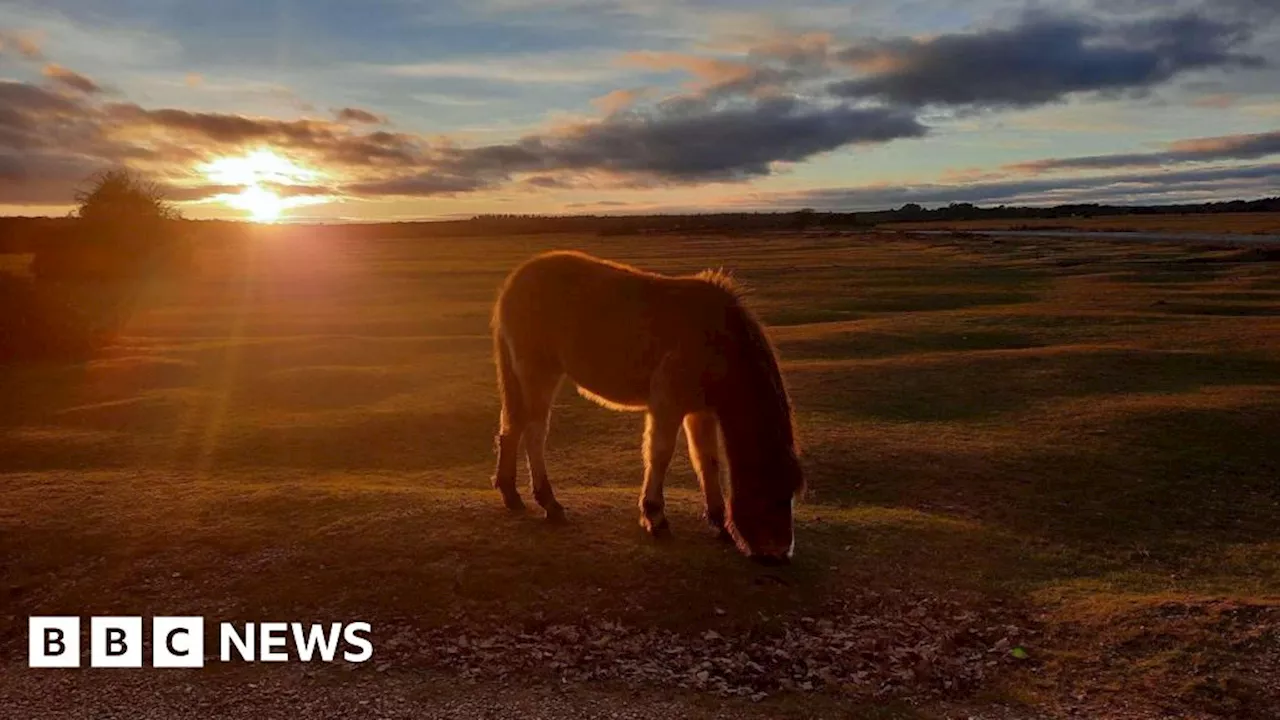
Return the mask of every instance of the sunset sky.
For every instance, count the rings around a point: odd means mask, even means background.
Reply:
[[[126,164],[160,181],[187,217],[396,220],[488,214],[790,209],[856,210],[965,201],[987,205],[1083,202],[1176,202],[1280,195],[1280,1],[1072,0],[1038,4],[1017,0],[698,1],[646,0],[6,0],[0,6],[0,214],[65,214],[77,188],[95,171]]]

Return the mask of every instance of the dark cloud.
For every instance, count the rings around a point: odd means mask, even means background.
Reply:
[[[1097,169],[1156,166],[1182,163],[1227,160],[1250,160],[1280,154],[1280,131],[1273,132],[1193,139],[1171,143],[1165,151],[1158,152],[1119,154],[1047,159],[1005,166],[1004,170],[1015,172],[1035,174],[1066,170]]]
[[[540,189],[565,189],[573,186],[573,184],[555,176],[549,175],[538,175],[523,179],[522,184],[529,187]]]
[[[174,109],[146,109],[134,104],[109,105],[106,111],[115,123],[131,128],[180,134],[210,147],[214,151],[226,152],[241,146],[264,143],[285,150],[299,150],[314,154],[323,162],[352,166],[374,166],[382,164],[411,164],[421,161],[421,140],[414,136],[383,131],[360,134],[343,124],[315,119],[281,120],[270,118],[258,118],[226,113],[196,112]]]
[[[50,63],[43,68],[43,75],[59,85],[86,94],[94,94],[102,92],[102,88],[90,78],[55,63]]]
[[[1026,107],[1058,101],[1073,93],[1144,91],[1189,71],[1216,68],[1259,67],[1264,60],[1243,50],[1252,35],[1247,23],[1221,22],[1190,13],[1171,17],[1151,18],[1115,25],[1070,17],[1028,15],[1015,27],[960,34],[945,34],[929,39],[901,38],[868,42],[841,50],[838,57],[863,73],[861,77],[835,82],[828,89],[840,97],[873,99],[914,107],[937,105],[983,107]]]
[[[214,142],[235,145],[253,142],[270,141],[297,147],[319,148],[336,135],[334,125],[323,121],[305,119],[289,121],[255,118],[232,114],[166,109],[147,110],[135,104],[117,104],[109,107],[108,112],[118,121],[135,126],[144,125],[195,135]]]
[[[23,151],[0,151],[0,204],[56,205],[70,202],[87,179],[109,166],[104,160],[72,154],[27,149]]]
[[[92,107],[83,103],[80,96],[67,96],[43,87],[11,81],[0,81],[0,203],[51,204],[69,201],[86,177],[106,167],[119,156],[120,150],[105,139]]]
[[[384,117],[362,109],[350,107],[338,109],[335,114],[338,121],[347,124],[364,124],[379,125],[384,124],[388,121]]]
[[[620,186],[643,186],[741,180],[772,174],[775,163],[803,161],[820,153],[855,144],[880,143],[925,135],[927,129],[910,114],[884,108],[857,108],[842,104],[810,104],[787,96],[729,103],[682,95],[649,108],[617,111],[600,120],[587,121],[524,137],[512,143],[470,147],[418,147],[422,164],[409,173],[347,187],[352,193],[422,196],[466,192],[499,186],[521,175],[535,175],[523,184],[527,187],[566,187],[562,173],[593,173],[608,177],[608,183]]]
[[[784,210],[810,207],[826,211],[865,211],[898,207],[912,202],[927,206],[937,206],[953,203],[1041,205],[1098,202],[1143,202],[1166,203],[1195,195],[1247,197],[1258,197],[1274,194],[1275,183],[1280,182],[1280,163],[1238,167],[1218,167],[1193,170],[1047,179],[1032,179],[974,183],[894,185],[836,188],[785,194],[763,194],[744,199],[738,204],[747,208]]]
[[[1153,12],[1165,15],[1173,13],[1193,11],[1204,6],[1203,0],[1097,0],[1095,9],[1101,13],[1128,12]],[[1273,0],[1214,0],[1212,4],[1214,16],[1265,22],[1276,17],[1280,17],[1280,4]]]
[[[492,186],[484,180],[474,177],[444,175],[431,171],[410,176],[355,183],[344,186],[342,190],[349,194],[359,196],[410,196],[415,197],[448,196],[485,189]]]
[[[666,102],[653,109],[618,112],[600,121],[586,122],[552,133],[528,136],[513,144],[454,150],[441,164],[459,175],[576,170],[592,170],[671,182],[729,181],[771,174],[774,162],[799,162],[821,153],[854,144],[887,142],[895,139],[924,136],[926,129],[913,115],[884,108],[858,108],[845,105],[817,105],[786,97],[716,105],[687,97]]]
[[[24,121],[30,122],[59,117],[72,117],[86,114],[87,110],[75,100],[43,88],[31,84],[0,80],[0,125],[6,121],[15,126]]]

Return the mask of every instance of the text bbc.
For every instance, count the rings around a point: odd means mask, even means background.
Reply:
[[[218,625],[219,659],[223,662],[287,662],[292,659],[288,648],[292,645],[294,657],[303,662],[333,662],[342,646],[341,658],[356,664],[372,658],[371,625],[366,622],[318,624],[272,622],[236,624],[224,621]],[[150,665],[157,668],[197,668],[205,665],[205,620],[200,616],[152,617]],[[119,668],[138,668],[143,666],[144,624],[142,617],[91,617],[89,627],[90,667]],[[81,618],[74,616],[38,616],[29,618],[29,668],[64,668],[81,666]]]

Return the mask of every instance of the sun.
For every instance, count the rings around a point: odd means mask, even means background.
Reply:
[[[227,202],[234,207],[248,211],[253,221],[265,223],[274,222],[280,218],[285,207],[285,201],[278,195],[257,185],[247,187],[240,193],[229,198]]]
[[[305,187],[321,178],[321,172],[303,167],[268,148],[260,148],[239,156],[228,156],[217,158],[198,167],[208,181],[219,185],[243,188],[237,193],[223,193],[215,199],[228,206],[248,212],[250,219],[256,222],[268,223],[280,220],[288,209],[296,206],[325,202],[329,199],[321,195],[294,193],[283,195],[277,189]]]

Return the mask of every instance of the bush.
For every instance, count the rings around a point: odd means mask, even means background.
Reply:
[[[37,361],[69,361],[86,359],[106,338],[111,330],[94,321],[89,314],[75,307],[65,294],[26,277],[0,273],[0,348],[0,364]]]
[[[121,169],[96,176],[89,189],[77,194],[78,210],[63,224],[49,227],[47,235],[33,241],[32,278],[0,274],[0,363],[36,361],[72,361],[84,359],[113,339],[149,282],[192,268],[190,247],[181,230],[180,214],[164,200],[159,188]]]
[[[112,170],[96,176],[89,189],[77,193],[78,208],[71,223],[59,229],[36,245],[31,270],[40,281],[77,282],[83,281],[133,283],[187,269],[191,266],[191,248],[181,230],[179,213],[164,199],[159,187],[125,170]]]

